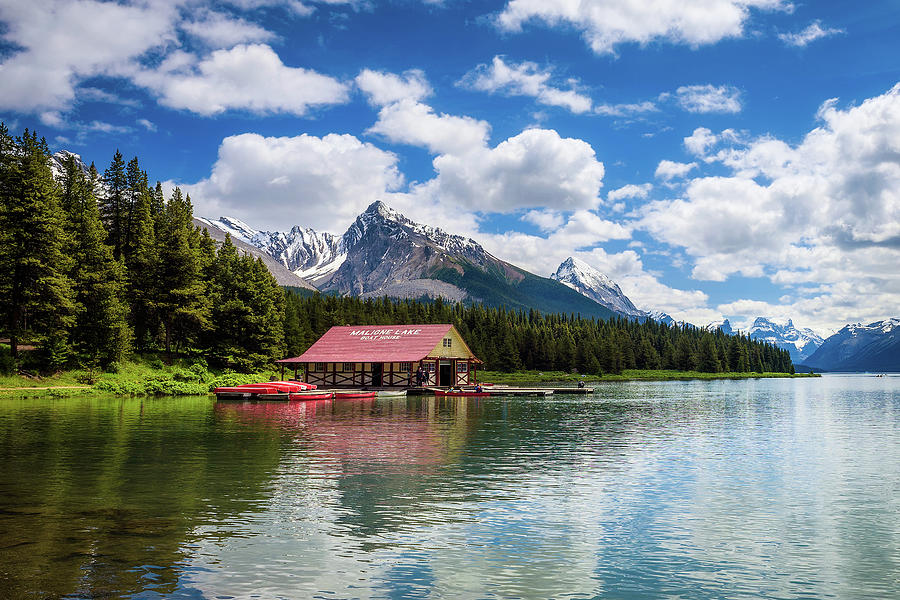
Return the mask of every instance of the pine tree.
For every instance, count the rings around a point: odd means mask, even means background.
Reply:
[[[76,314],[71,336],[72,343],[79,357],[88,364],[105,367],[121,358],[128,348],[130,335],[126,319],[127,309],[123,302],[124,277],[122,264],[113,259],[111,248],[105,244],[106,233],[100,220],[98,206],[92,192],[93,182],[86,179],[74,157],[70,155],[65,162],[62,183],[62,203],[66,219],[66,224],[72,238],[71,255],[73,259],[70,275],[73,285]]]
[[[165,350],[171,361],[173,344],[183,346],[195,341],[207,324],[208,306],[203,283],[200,279],[200,267],[194,240],[196,234],[192,223],[190,199],[183,196],[180,189],[176,187],[161,219],[161,227],[157,231],[159,297],[156,303],[164,331]]]
[[[700,342],[697,365],[697,369],[701,372],[715,373],[721,371],[721,366],[718,359],[718,353],[716,348],[715,339],[712,334],[707,333],[703,335]]]
[[[103,181],[105,193],[102,198],[100,208],[101,216],[108,233],[108,242],[113,248],[114,256],[118,261],[122,256],[126,238],[127,222],[127,200],[126,195],[127,183],[124,159],[121,153],[117,150],[109,166],[104,173]]]
[[[58,188],[53,180],[46,141],[26,130],[21,138],[11,141],[4,127],[2,133],[0,167],[0,227],[3,237],[0,247],[0,291],[4,298],[2,305],[3,326],[10,338],[12,354],[16,358],[18,342],[28,337],[40,347],[46,365],[55,369],[68,361],[68,328],[72,325],[74,308],[70,281],[66,274],[72,261],[64,250],[69,241],[63,228]]]

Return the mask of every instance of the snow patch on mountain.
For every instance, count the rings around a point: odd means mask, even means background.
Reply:
[[[811,355],[824,343],[824,339],[809,328],[797,328],[790,319],[780,321],[764,317],[757,317],[746,333],[750,339],[765,341],[789,351],[794,362],[799,363]]]
[[[645,312],[638,309],[635,306],[616,283],[606,275],[580,259],[570,257],[561,263],[557,270],[550,278],[560,282],[589,298],[610,309],[626,316],[641,317],[648,316]]]

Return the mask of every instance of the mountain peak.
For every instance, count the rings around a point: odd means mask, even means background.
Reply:
[[[798,364],[814,353],[824,341],[819,335],[807,328],[797,328],[791,319],[780,320],[764,317],[757,317],[746,334],[752,339],[766,341],[789,351],[794,362]]]
[[[577,258],[570,256],[560,264],[556,272],[550,277],[577,291],[583,295],[614,311],[628,316],[639,317],[646,316],[644,312],[637,309],[612,279],[587,263]]]

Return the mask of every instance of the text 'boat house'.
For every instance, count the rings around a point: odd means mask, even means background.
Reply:
[[[304,368],[303,380],[321,387],[403,387],[416,385],[416,372],[421,365],[425,378],[422,385],[447,387],[474,384],[477,380],[476,365],[482,363],[471,351],[453,324],[432,324],[427,325],[369,326],[334,326],[300,356],[276,361],[284,368],[293,368],[296,379],[298,369]]]

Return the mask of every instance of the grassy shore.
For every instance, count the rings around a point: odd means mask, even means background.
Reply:
[[[159,358],[137,358],[114,365],[110,373],[80,369],[59,372],[51,375],[16,375],[0,376],[0,396],[56,396],[61,397],[102,394],[127,396],[162,395],[182,396],[187,395],[207,395],[214,387],[266,381],[276,374],[274,370],[251,374],[211,371],[201,362],[192,362],[188,360],[179,360],[170,365],[164,364]]]
[[[692,371],[658,370],[624,370],[621,374],[587,375],[575,374],[558,371],[526,371],[511,373],[492,371],[478,371],[478,381],[508,384],[529,384],[559,382],[567,382],[574,383],[580,381],[591,383],[613,381],[639,381],[686,380],[701,379],[705,380],[722,379],[790,378],[813,377],[818,377],[818,374],[797,374],[766,372],[768,373],[747,373],[737,372],[707,373]]]

